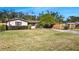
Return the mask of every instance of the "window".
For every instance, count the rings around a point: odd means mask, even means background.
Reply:
[[[22,23],[20,22],[15,22],[16,27],[17,26],[21,26]]]

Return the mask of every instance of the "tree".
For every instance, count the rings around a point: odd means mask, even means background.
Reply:
[[[40,20],[40,24],[39,22],[40,26],[44,26],[48,24],[48,25],[52,25],[58,22],[59,23],[63,22],[63,17],[57,13],[53,12],[48,12],[44,14],[42,14],[39,16]]]
[[[14,10],[6,11],[8,10],[4,10],[0,11],[0,21],[4,22],[8,20],[9,19],[17,18],[21,18],[27,20],[35,20],[36,18],[36,16],[35,15],[31,15],[25,14],[22,12],[15,12]]]
[[[75,16],[69,16],[71,17],[67,18],[67,22],[79,22],[79,17]]]
[[[46,24],[54,24],[55,23],[55,19],[53,18],[51,14],[45,14],[41,16],[40,17],[40,25],[44,26]]]
[[[51,10],[51,15],[55,18],[55,22],[58,23],[63,23],[64,21],[63,17],[64,18],[63,16],[58,14],[58,12],[52,12]]]
[[[28,20],[36,20],[36,16],[30,15],[25,15],[21,18]]]
[[[4,10],[2,11],[0,11],[0,20],[3,22],[7,21],[6,20],[9,16],[8,15],[8,11]]]

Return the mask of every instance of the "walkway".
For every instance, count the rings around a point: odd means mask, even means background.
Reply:
[[[79,34],[79,32],[77,31],[69,30],[65,30],[53,29],[54,31],[65,32],[76,34]]]

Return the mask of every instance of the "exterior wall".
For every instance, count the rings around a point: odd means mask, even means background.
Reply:
[[[65,24],[56,24],[52,27],[55,29],[64,29]]]
[[[55,29],[59,29],[60,28],[59,24],[56,24],[52,27]]]
[[[75,29],[76,28],[76,24],[68,24],[70,30],[71,29]]]
[[[28,22],[27,22],[20,20],[13,20],[15,21],[10,21],[5,24],[8,26],[16,26],[15,22],[16,23],[17,22],[21,22],[21,26],[28,26]]]

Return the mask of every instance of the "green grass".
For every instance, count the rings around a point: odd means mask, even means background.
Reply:
[[[79,29],[72,29],[75,31],[79,31]]]
[[[37,29],[33,30],[12,30],[0,32],[0,50],[3,51],[75,51],[79,50],[79,35],[69,33],[57,32],[56,32],[51,29],[50,30],[46,29]]]

